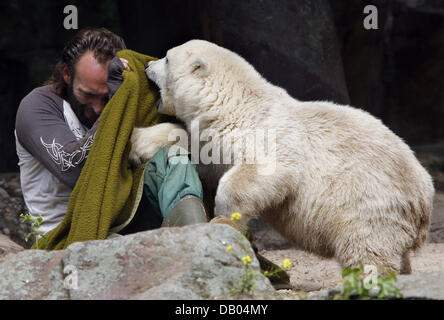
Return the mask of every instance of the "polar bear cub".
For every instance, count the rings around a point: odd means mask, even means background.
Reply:
[[[159,86],[162,100],[160,112],[176,116],[184,122],[190,135],[199,136],[205,129],[217,132],[219,139],[207,139],[204,143],[212,147],[213,152],[220,151],[226,159],[236,159],[236,151],[253,152],[256,144],[245,142],[253,130],[274,131],[273,159],[268,155],[249,162],[244,155],[229,163],[198,163],[198,169],[203,182],[216,185],[215,214],[229,215],[234,211],[249,216],[260,215],[273,227],[297,247],[327,257],[335,257],[342,267],[370,264],[404,273],[410,272],[409,251],[417,249],[424,243],[428,229],[434,194],[432,178],[420,164],[409,147],[379,120],[362,110],[329,102],[304,102],[294,99],[284,90],[268,82],[242,57],[226,49],[202,40],[193,40],[169,50],[164,58],[150,63],[146,71],[148,77]],[[224,148],[220,138],[231,141],[234,146],[242,144],[242,148]],[[143,143],[134,143],[133,150],[144,149]],[[260,169],[268,165],[274,170],[265,173]]]

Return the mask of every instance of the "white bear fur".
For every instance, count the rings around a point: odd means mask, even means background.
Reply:
[[[142,163],[153,157],[155,153],[163,147],[173,145],[175,142],[168,138],[170,133],[174,130],[181,130],[184,128],[177,124],[169,123],[167,122],[145,128],[134,128],[131,137],[131,143],[132,147],[129,156],[129,160],[134,166],[138,166]]]
[[[276,129],[277,135],[277,163],[272,175],[260,175],[256,164],[211,165],[198,166],[201,179],[217,186],[215,213],[229,215],[235,211],[248,216],[259,215],[297,247],[328,257],[334,256],[344,268],[366,263],[404,273],[410,272],[409,251],[418,249],[426,240],[434,194],[432,179],[418,161],[409,147],[380,121],[365,111],[329,102],[301,102],[289,96],[285,90],[269,83],[243,58],[226,49],[202,40],[193,40],[168,51],[165,58],[150,63],[146,73],[160,88],[163,105],[162,112],[174,115],[183,120],[190,131],[192,121],[200,120],[200,129],[211,128],[221,135],[239,138],[252,128]],[[134,141],[133,149],[143,154],[145,136],[141,134]],[[147,141],[153,137],[150,131]],[[145,129],[153,131],[156,127]]]

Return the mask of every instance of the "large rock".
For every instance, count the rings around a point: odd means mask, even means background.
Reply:
[[[425,273],[420,274],[408,275],[399,275],[396,287],[397,286],[401,291],[405,299],[433,299],[444,300],[444,271],[439,271],[435,272]]]
[[[27,250],[16,254],[0,264],[0,299],[208,299],[229,297],[233,288],[240,285],[242,276],[246,270],[242,262],[242,257],[250,255],[253,273],[257,276],[255,280],[255,293],[262,294],[273,293],[274,289],[267,278],[260,273],[259,264],[247,239],[240,233],[231,227],[217,224],[203,224],[179,228],[163,228],[102,241],[91,241],[73,244],[63,251],[53,251]],[[226,248],[229,245],[234,247],[229,253]]]
[[[64,283],[63,268],[61,262],[61,258],[62,252],[52,252],[32,250],[27,250],[18,253],[0,264],[0,299],[11,299],[15,300],[22,299],[69,299],[69,292],[64,288]]]

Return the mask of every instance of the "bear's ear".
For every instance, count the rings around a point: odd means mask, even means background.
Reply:
[[[209,72],[209,68],[210,66],[207,60],[208,59],[206,59],[202,57],[196,57],[191,64],[191,73],[193,73],[203,76],[207,75]]]

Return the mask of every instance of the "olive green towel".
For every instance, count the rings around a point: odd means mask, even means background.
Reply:
[[[131,146],[129,141],[134,127],[153,125],[161,121],[161,116],[157,112],[155,104],[159,94],[146,79],[144,66],[147,61],[156,59],[130,50],[118,51],[118,56],[128,60],[131,71],[123,71],[124,82],[108,103],[102,113],[97,133],[85,164],[69,200],[68,210],[62,222],[54,229],[50,231],[45,235],[48,241],[39,240],[39,248],[49,250],[63,249],[74,242],[90,240],[105,239],[110,231],[128,223],[131,218],[139,202],[142,191],[143,173],[145,166],[142,165],[136,169],[131,168],[128,162],[129,153]]]

